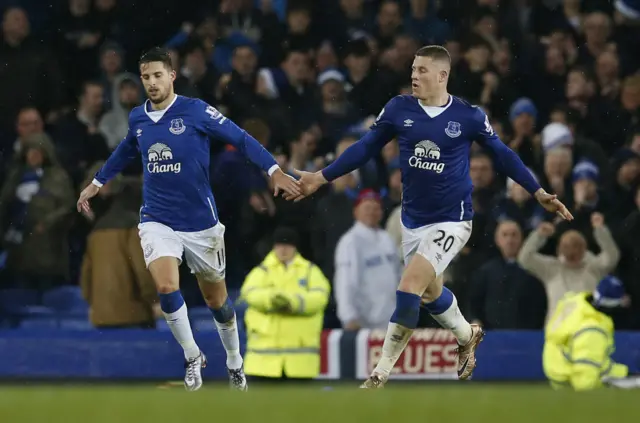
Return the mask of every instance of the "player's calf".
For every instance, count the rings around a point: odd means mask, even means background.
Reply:
[[[199,348],[194,339],[189,320],[187,308],[178,286],[178,271],[177,260],[172,257],[162,257],[150,263],[149,269],[157,288],[160,302],[160,306],[169,327],[176,340],[182,347],[184,351],[184,356],[187,361],[197,358],[201,353]]]
[[[390,320],[382,349],[382,355],[370,378],[360,387],[367,388],[381,388],[387,380],[393,367],[406,347],[411,336],[418,323],[422,293],[435,277],[434,268],[421,256],[419,260],[412,259],[405,271],[396,294],[396,308]]]
[[[470,378],[476,366],[475,350],[485,334],[478,325],[470,325],[464,317],[459,309],[456,297],[447,287],[442,286],[443,280],[440,276],[435,283],[431,285],[423,295],[423,306],[428,310],[430,314],[443,328],[451,330],[458,342],[458,375],[459,379],[464,380]]]
[[[215,324],[227,355],[226,363],[229,373],[230,382],[233,388],[241,390],[246,390],[246,378],[242,369],[243,361],[240,351],[240,346],[236,315],[232,302],[228,296],[224,280],[217,279],[213,280],[209,277],[212,274],[196,274],[198,282],[206,303],[212,313]]]

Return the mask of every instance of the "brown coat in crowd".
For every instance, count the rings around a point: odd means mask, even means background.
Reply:
[[[117,327],[136,326],[153,327],[156,315],[157,293],[151,276],[146,268],[137,228],[139,218],[137,212],[140,202],[140,181],[126,182],[121,179],[117,179],[100,189],[107,195],[113,196],[111,206],[96,222],[88,238],[81,274],[81,285],[84,298],[90,304],[90,320],[95,327]]]
[[[66,172],[58,163],[53,144],[47,134],[37,134],[26,137],[20,151],[9,168],[7,178],[0,192],[0,228],[3,233],[11,224],[11,209],[17,196],[24,174],[39,162],[41,175],[37,192],[33,194],[27,204],[20,243],[3,243],[8,252],[7,266],[12,272],[35,276],[55,276],[68,277],[69,255],[68,234],[75,198],[71,183]],[[41,157],[34,159],[32,150],[40,151]]]

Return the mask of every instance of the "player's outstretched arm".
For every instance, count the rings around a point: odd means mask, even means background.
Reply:
[[[382,150],[382,149],[396,134],[394,119],[400,101],[401,95],[390,100],[379,114],[371,128],[361,139],[349,147],[330,165],[320,171],[313,173],[295,170],[302,183],[302,194],[297,196],[286,195],[284,199],[298,201],[317,191],[321,186],[353,171],[361,167]]]
[[[215,139],[219,139],[234,146],[237,150],[244,154],[249,160],[268,174],[273,182],[274,190],[274,197],[283,192],[288,195],[293,195],[297,196],[302,194],[299,182],[290,176],[284,173],[279,167],[274,157],[254,138],[249,134],[223,115],[215,108],[202,101],[198,100],[194,106],[198,108],[195,112],[198,119],[200,129]]]
[[[492,152],[499,168],[508,176],[524,188],[548,211],[557,214],[565,220],[573,220],[573,216],[562,202],[558,200],[557,195],[547,193],[540,185],[516,153],[503,143],[493,130],[486,115],[481,109],[477,108],[474,117],[473,122],[476,126],[477,136],[477,141]]]
[[[129,128],[128,133],[113,152],[102,167],[96,174],[92,182],[86,187],[82,191],[77,202],[77,210],[84,213],[88,216],[92,216],[92,212],[90,207],[89,200],[98,194],[100,188],[124,169],[133,159],[137,157],[138,150],[136,137],[132,133],[131,128]]]
[[[294,172],[299,176],[302,189],[302,193],[296,196],[290,195],[285,195],[285,199],[297,202],[317,191],[321,186],[357,169],[364,165],[379,152],[392,138],[383,131],[376,131],[375,127],[357,142],[348,147],[333,163],[321,170],[313,173],[294,169]]]

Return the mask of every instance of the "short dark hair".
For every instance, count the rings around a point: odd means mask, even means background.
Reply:
[[[154,62],[162,62],[165,67],[170,70],[173,70],[172,63],[171,55],[169,50],[165,48],[159,47],[155,47],[142,54],[139,60],[139,66],[149,63]]]
[[[78,91],[77,92],[77,97],[81,97],[86,94],[89,87],[96,87],[103,88],[103,84],[99,81],[94,79],[88,79],[90,80],[83,81]]]
[[[442,46],[438,45],[430,45],[419,48],[414,56],[421,57],[427,57],[431,58],[435,60],[444,60],[451,64],[451,58],[450,54],[446,48]]]
[[[360,58],[365,57],[371,57],[371,52],[369,46],[366,41],[367,40],[361,39],[358,39],[351,41],[346,45],[345,52],[345,57],[352,56]]]

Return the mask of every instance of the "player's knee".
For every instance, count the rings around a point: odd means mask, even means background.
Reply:
[[[197,280],[201,283],[213,284],[217,284],[225,281],[225,271],[221,270],[211,269],[212,270],[201,271],[195,272]]]
[[[177,281],[173,281],[166,279],[168,280],[156,281],[156,288],[158,293],[161,294],[169,294],[178,290],[179,290],[179,285]]]
[[[432,283],[436,278],[434,267],[423,257],[420,255],[415,255],[407,267],[402,277],[399,287],[400,290],[422,296],[425,291]]]
[[[155,283],[157,292],[160,294],[168,294],[179,290],[179,279],[176,277],[172,277],[171,274],[165,274],[157,273],[152,275]]]
[[[431,303],[437,299],[442,295],[443,288],[443,284],[444,280],[442,274],[435,279],[434,283],[430,283],[422,295],[422,303]]]

